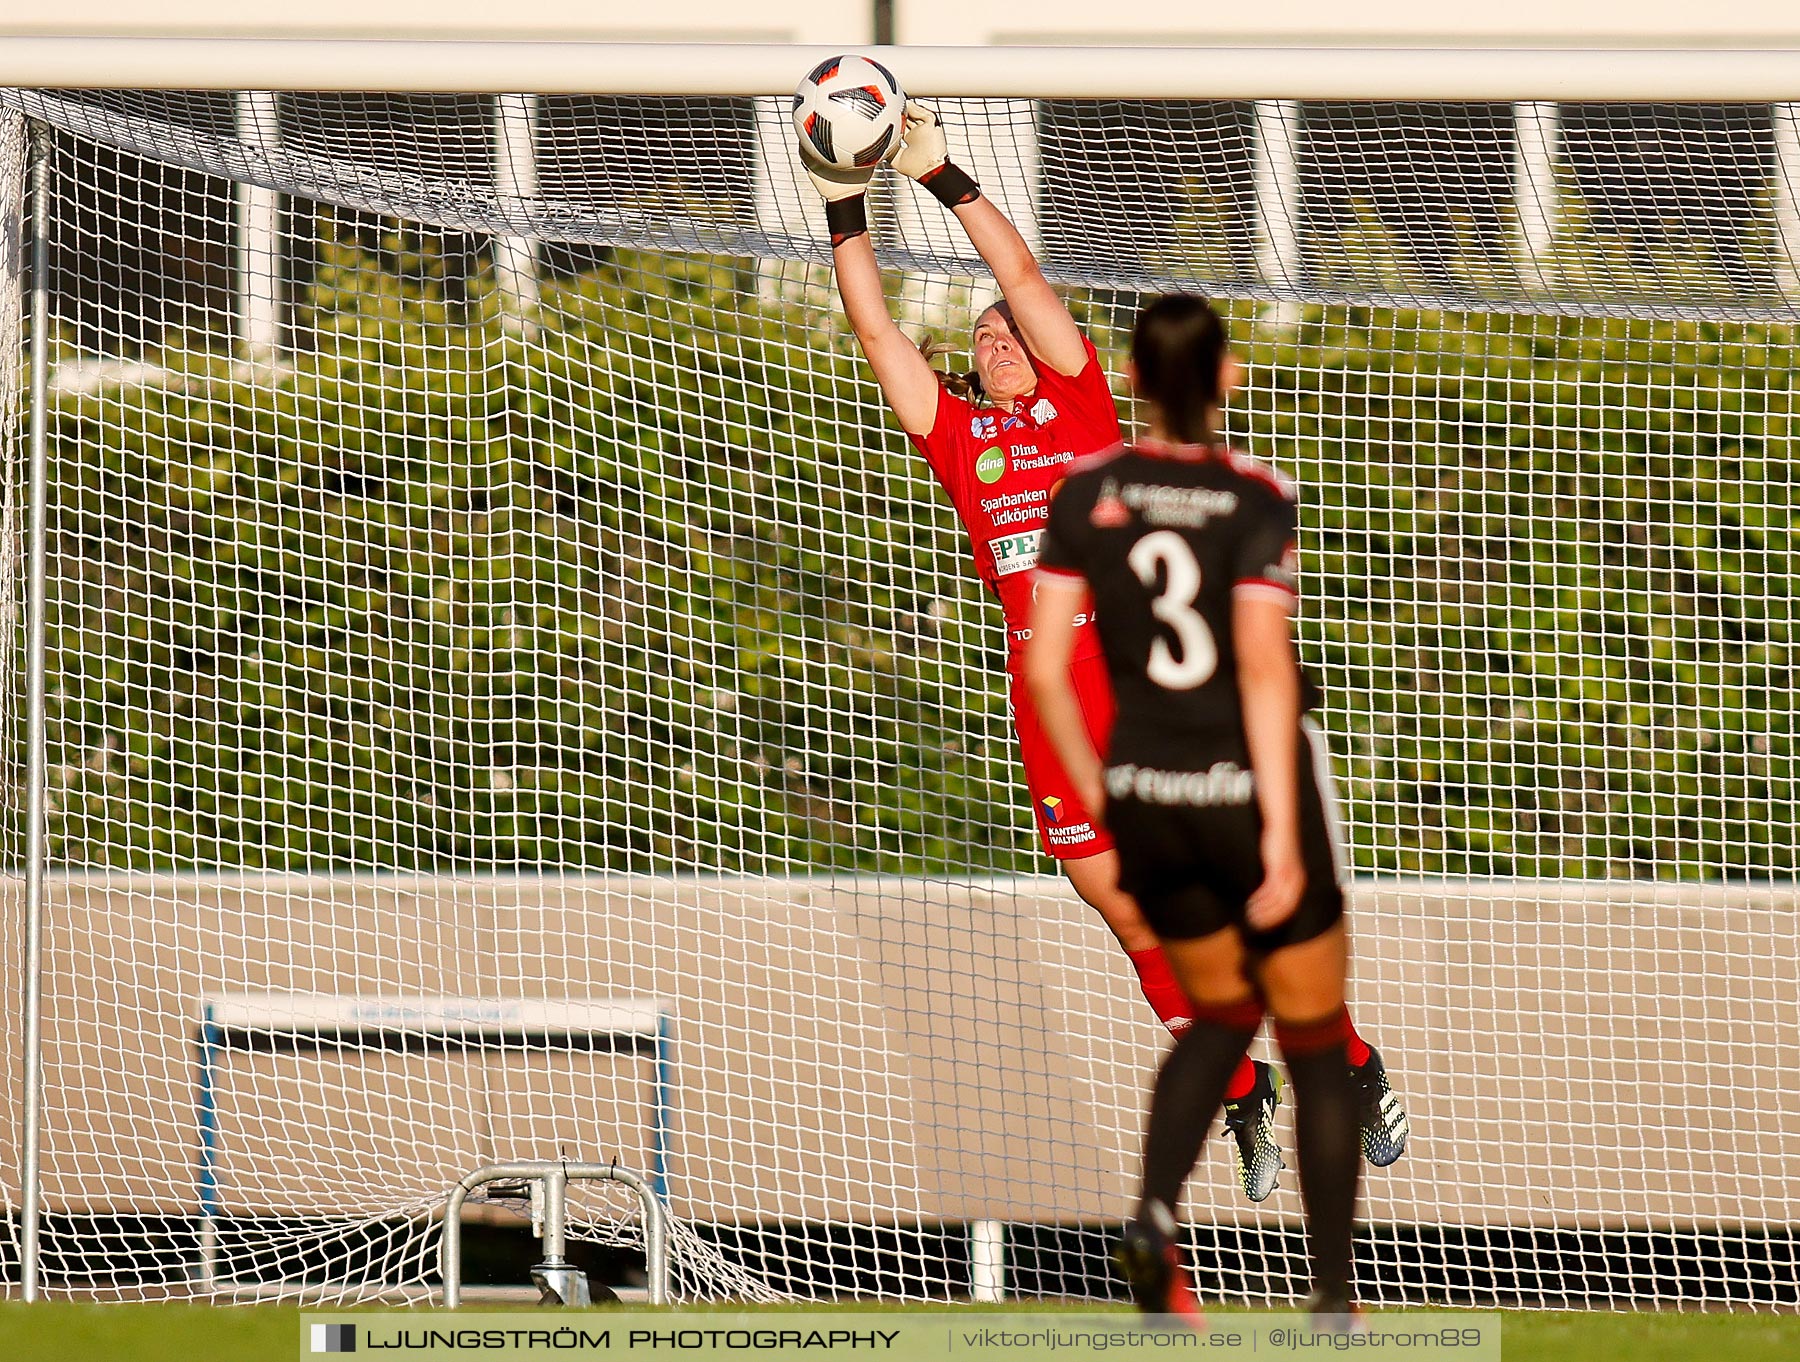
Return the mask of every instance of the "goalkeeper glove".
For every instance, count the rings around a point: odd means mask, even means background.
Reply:
[[[817,161],[804,140],[799,145],[801,161],[808,177],[825,202],[827,222],[833,247],[868,231],[864,198],[873,173],[873,167],[846,170]]]
[[[909,101],[906,106],[901,148],[892,161],[895,169],[916,180],[949,209],[980,197],[980,189],[969,175],[948,160],[947,145],[941,121],[935,111],[916,101]]]

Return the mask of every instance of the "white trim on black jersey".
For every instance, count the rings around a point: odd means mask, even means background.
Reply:
[[[1242,596],[1273,601],[1291,610],[1298,603],[1298,593],[1295,589],[1261,578],[1241,580],[1232,586],[1232,597]]]

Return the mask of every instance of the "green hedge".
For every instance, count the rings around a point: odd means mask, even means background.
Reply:
[[[1669,878],[1792,875],[1797,816],[1794,760],[1796,564],[1791,515],[1796,350],[1792,329],[1341,311],[1308,318],[1289,338],[1250,347],[1254,371],[1275,390],[1252,422],[1251,445],[1274,452],[1307,488],[1312,611],[1305,640],[1326,685],[1364,871]]]
[[[888,419],[833,316],[757,301],[729,264],[623,255],[547,296],[543,330],[516,335],[490,295],[451,307],[426,268],[401,269],[348,246],[332,249],[302,308],[319,352],[275,384],[251,382],[205,348],[170,349],[171,384],[58,397],[53,419],[52,855],[70,866],[441,869],[458,867],[962,873],[1042,868],[1012,767],[995,612],[968,575],[956,523]],[[1248,445],[1288,466],[1305,484],[1309,588],[1305,651],[1326,686],[1361,870],[1498,874],[1709,876],[1789,872],[1794,829],[1789,432],[1794,337],[1755,329],[1336,311],[1276,332],[1239,326],[1255,381],[1235,416]],[[1119,340],[1098,302],[1088,318],[1106,346]]]

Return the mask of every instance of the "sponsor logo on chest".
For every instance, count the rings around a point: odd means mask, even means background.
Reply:
[[[1129,763],[1108,767],[1105,772],[1107,794],[1112,799],[1132,798],[1147,804],[1203,808],[1243,806],[1250,804],[1256,791],[1253,773],[1226,759],[1203,771],[1174,771],[1140,766]]]
[[[1006,577],[1035,567],[1039,555],[1043,530],[1032,530],[1006,536],[996,537],[988,542],[994,558],[995,570],[997,577]]]
[[[1051,491],[1041,488],[1026,488],[981,499],[980,508],[994,530],[1011,525],[1043,525],[1047,520]]]
[[[974,463],[975,476],[982,484],[991,486],[999,482],[1010,473],[1028,473],[1051,468],[1059,468],[1071,462],[1074,455],[1065,450],[1054,450],[1042,454],[1038,442],[1013,442],[1003,449],[997,445],[987,447],[977,454]]]
[[[1203,528],[1212,518],[1234,514],[1238,505],[1238,495],[1228,490],[1174,486],[1163,484],[1126,483],[1120,497],[1124,507],[1140,515],[1147,526],[1155,527]]]
[[[1039,454],[1037,444],[1016,444],[1011,447],[1012,453],[1011,466],[1014,471],[1024,472],[1056,467],[1071,463],[1073,456],[1069,451],[1052,451],[1046,454]]]

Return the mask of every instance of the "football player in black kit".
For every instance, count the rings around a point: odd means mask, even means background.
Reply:
[[[1221,445],[1215,433],[1219,405],[1238,375],[1219,318],[1203,298],[1171,294],[1146,307],[1135,325],[1129,374],[1150,419],[1147,439],[1079,462],[1055,496],[1042,546],[1026,676],[1052,742],[1089,809],[1102,809],[1121,856],[1121,884],[1135,897],[1197,1009],[1195,1023],[1172,1047],[1155,1081],[1148,1122],[1141,1199],[1119,1247],[1119,1259],[1144,1310],[1199,1318],[1200,1308],[1177,1246],[1174,1208],[1236,1067],[1268,1011],[1295,1089],[1297,1152],[1312,1255],[1314,1316],[1349,1317],[1352,1232],[1359,1169],[1357,1097],[1347,1058],[1347,940],[1329,816],[1330,780],[1315,736],[1301,720],[1316,694],[1298,666],[1289,624],[1295,601],[1293,487],[1272,470]],[[1066,680],[1072,616],[1090,588],[1119,709],[1105,761],[1094,751]]]

